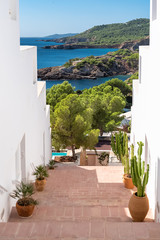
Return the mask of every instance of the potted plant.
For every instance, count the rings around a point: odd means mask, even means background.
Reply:
[[[39,191],[43,191],[44,189],[44,187],[46,183],[46,178],[49,176],[47,170],[45,166],[41,165],[40,165],[36,167],[34,173],[32,174],[36,176],[35,187],[36,185],[36,190]]]
[[[129,202],[129,210],[131,215],[133,219],[133,221],[140,222],[142,222],[145,218],[148,212],[149,208],[149,201],[146,193],[145,192],[146,186],[148,182],[149,174],[149,165],[148,163],[145,169],[145,161],[141,162],[141,157],[144,144],[142,142],[138,142],[139,147],[138,148],[138,161],[136,155],[131,161],[131,173],[134,185],[137,187],[137,192],[133,193],[133,194]]]
[[[120,130],[119,133],[115,133],[115,137],[114,135],[112,135],[111,140],[111,144],[112,150],[116,156],[118,160],[122,162],[123,161],[122,157],[123,159],[125,152],[125,145],[126,133],[122,133]]]
[[[55,161],[53,159],[51,160],[50,160],[48,164],[48,168],[54,170],[55,166],[53,165],[55,165]]]
[[[125,148],[125,153],[123,159],[124,171],[123,180],[125,188],[129,189],[133,189],[134,187],[133,181],[132,180],[131,171],[130,162],[128,148],[128,137],[126,133],[125,139],[126,137]],[[134,153],[134,146],[132,143],[131,148],[131,159],[133,159]]]
[[[123,132],[119,131],[120,132],[115,134],[115,140],[113,135],[112,134],[111,143],[112,151],[113,151],[117,158],[117,159],[121,161],[124,167],[124,171],[123,178],[124,186],[129,189],[133,189],[134,186],[132,180],[131,174],[129,157],[128,148],[128,137],[126,133],[121,133]],[[132,145],[131,150],[132,148],[131,154],[131,158],[133,157],[132,155],[134,151],[134,147]]]
[[[16,206],[17,212],[20,217],[27,217],[32,216],[34,209],[35,205],[39,204],[38,203],[37,201],[32,198],[32,196],[34,193],[34,189],[33,184],[26,184],[23,182],[21,182],[21,184],[16,186],[16,188],[10,195],[12,198],[17,199]]]

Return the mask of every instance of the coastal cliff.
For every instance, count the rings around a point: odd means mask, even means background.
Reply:
[[[67,50],[68,48],[68,50],[73,49],[82,49],[97,48],[119,48],[119,45],[98,45],[82,44],[78,44],[72,43],[74,44],[67,44],[57,45],[45,46],[42,48],[47,49],[63,49]]]
[[[38,78],[40,78],[43,80],[57,80],[64,79],[62,80],[72,79],[96,79],[96,78],[112,76],[117,75],[121,75],[132,74],[138,71],[138,61],[139,55],[137,52],[128,50],[126,49],[122,49],[115,52],[111,52],[105,55],[96,57],[92,56],[84,58],[78,58],[69,60],[69,62],[65,63],[63,66],[51,67],[40,69],[38,71]]]
[[[145,38],[140,40],[128,41],[124,42],[121,44],[105,45],[100,45],[86,44],[72,43],[68,44],[56,45],[46,46],[42,48],[46,49],[63,49],[67,50],[74,49],[81,49],[98,48],[115,48],[124,49],[128,49],[133,51],[138,50],[139,46],[144,45],[149,45],[149,37],[147,37]]]
[[[140,40],[128,41],[121,44],[118,48],[123,49],[128,49],[132,51],[140,50],[139,49],[139,47],[142,46],[149,45],[149,36],[148,36],[145,38]]]

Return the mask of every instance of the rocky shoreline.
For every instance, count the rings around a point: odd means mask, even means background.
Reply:
[[[45,46],[42,48],[47,49],[66,49],[64,50],[71,49],[81,49],[98,48],[113,48],[124,49],[128,49],[133,51],[138,50],[139,46],[144,45],[149,45],[149,37],[147,37],[145,38],[140,40],[128,41],[121,44],[107,45],[97,45],[85,43],[81,44],[80,43],[72,42],[73,41],[63,44],[59,45],[55,45]],[[56,39],[52,40],[41,40],[47,42],[51,42],[55,41],[55,42],[59,43],[63,40],[59,39]]]
[[[66,49],[64,50],[70,49],[68,50],[73,49],[83,49],[98,48],[119,48],[119,45],[97,45],[81,44],[64,44],[60,45],[54,45],[41,47],[44,49]]]
[[[75,80],[86,79],[96,79],[96,77],[94,76],[88,75],[90,76],[85,75],[85,74],[83,75],[82,76],[80,72],[75,73],[73,70],[73,68],[74,67],[66,68],[62,66],[58,66],[54,67],[50,67],[41,69],[38,70],[38,78],[40,78],[42,80],[70,80],[77,79]]]
[[[42,80],[67,80],[78,79],[76,80],[85,79],[94,79],[118,75],[122,75],[133,74],[137,71],[138,71],[138,53],[127,50],[122,50],[115,52],[111,52],[105,55],[96,57],[93,56],[79,59],[73,59],[68,62],[62,66],[44,68],[38,70],[38,77]]]

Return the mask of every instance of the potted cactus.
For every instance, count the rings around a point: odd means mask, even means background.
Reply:
[[[137,188],[137,192],[133,193],[133,194],[129,202],[129,207],[130,213],[133,219],[133,221],[140,222],[142,222],[145,218],[148,212],[149,208],[149,201],[146,193],[145,192],[146,186],[148,182],[149,174],[149,165],[148,163],[145,169],[145,164],[144,160],[142,163],[141,158],[142,152],[144,144],[142,142],[138,142],[139,147],[138,148],[138,161],[136,156],[135,155],[131,161],[131,171],[132,179],[134,184]]]
[[[122,133],[120,130],[119,133],[115,133],[115,137],[114,135],[112,135],[111,140],[111,144],[112,150],[116,156],[118,160],[122,162],[123,161],[122,158],[124,157],[125,151],[125,137],[126,133]]]
[[[128,137],[126,133],[123,133],[119,131],[120,132],[115,134],[115,140],[113,135],[112,134],[111,142],[111,146],[114,153],[117,157],[122,163],[124,167],[124,173],[123,178],[124,186],[129,189],[133,189],[134,186],[132,181],[130,165],[129,155],[128,148]],[[131,159],[133,156],[134,151],[134,147],[132,144],[131,151]]]
[[[10,194],[11,197],[15,199],[18,199],[16,203],[16,206],[17,212],[20,217],[27,217],[32,216],[34,209],[35,205],[39,204],[38,203],[37,201],[32,198],[32,196],[34,193],[34,189],[33,184],[26,184],[23,182],[20,183],[22,184],[17,185],[15,190]]]
[[[35,187],[36,185],[36,190],[39,191],[43,191],[44,189],[44,187],[46,183],[46,178],[49,176],[47,170],[45,166],[41,165],[40,165],[36,167],[34,173],[32,174],[36,176]]]
[[[130,162],[128,148],[128,137],[126,133],[125,138],[126,138],[125,142],[126,140],[125,145],[125,153],[123,158],[123,162],[122,162],[124,166],[124,171],[123,180],[125,188],[132,189],[134,188],[134,185],[132,180],[131,171]],[[131,159],[133,158],[134,154],[134,146],[132,143],[131,148]]]

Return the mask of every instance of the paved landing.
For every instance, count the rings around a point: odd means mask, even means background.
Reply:
[[[43,192],[37,192],[34,197],[39,201],[39,205],[37,206],[33,215],[31,218],[23,219],[18,216],[15,208],[13,208],[8,224],[0,224],[0,239],[24,239],[41,240],[60,239],[69,240],[74,238],[83,240],[87,239],[96,240],[100,239],[117,240],[121,239],[125,240],[129,239],[140,240],[148,239],[153,240],[160,239],[160,225],[153,222],[151,211],[148,214],[145,223],[133,223],[128,210],[128,202],[132,194],[132,191],[124,188],[122,179],[123,171],[123,166],[91,167],[79,167],[68,164],[61,164],[54,170],[49,171],[50,176],[47,181],[46,187]]]
[[[72,221],[77,220],[90,220],[96,218],[103,219],[108,222],[128,222],[132,221],[128,209],[128,203],[133,191],[124,188],[122,179],[123,171],[123,166],[94,167],[80,167],[64,165],[60,165],[54,170],[49,171],[50,176],[47,181],[46,187],[43,192],[37,192],[34,197],[39,201],[39,204],[31,219],[20,219],[17,215],[16,209],[13,208],[9,221],[15,222],[19,221],[21,222],[57,220],[57,221],[70,220]],[[146,219],[151,221],[151,214],[149,214]]]

